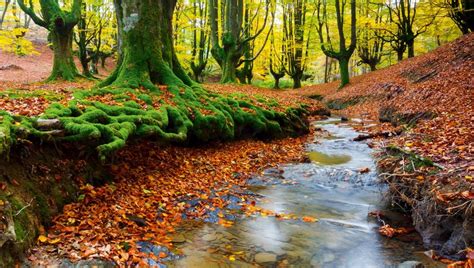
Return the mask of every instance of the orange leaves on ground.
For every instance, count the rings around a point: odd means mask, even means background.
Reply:
[[[41,114],[47,107],[51,103],[43,97],[26,97],[18,98],[0,97],[0,104],[1,110],[4,110],[14,115],[31,116],[36,116]]]
[[[284,163],[301,160],[305,137],[276,140],[268,142],[249,140],[212,144],[206,147],[187,148],[183,147],[165,147],[145,141],[117,152],[116,162],[108,168],[115,178],[112,183],[100,187],[87,184],[82,186],[79,201],[65,206],[62,214],[54,218],[54,224],[48,231],[52,239],[61,239],[56,244],[40,243],[40,247],[36,249],[38,258],[43,254],[49,254],[48,249],[55,248],[59,252],[74,260],[98,257],[114,261],[125,266],[138,265],[145,256],[136,246],[137,241],[149,241],[154,244],[172,247],[173,241],[168,235],[175,233],[175,227],[182,223],[184,214],[188,219],[202,219],[208,217],[209,208],[224,210],[229,201],[222,197],[235,194],[234,187],[244,187],[249,175],[280,163]],[[244,206],[243,213],[250,215],[257,214],[276,217],[280,219],[294,219],[292,217],[256,207],[254,201],[247,195],[236,195]],[[218,224],[228,227],[234,224],[221,212],[218,216]],[[186,200],[198,200],[191,210],[190,205]],[[162,255],[155,257],[160,258],[167,257]]]
[[[385,224],[379,228],[379,233],[385,236],[390,238],[395,236],[402,235],[410,233],[414,231],[414,228],[410,227],[406,227],[394,228],[387,224]]]

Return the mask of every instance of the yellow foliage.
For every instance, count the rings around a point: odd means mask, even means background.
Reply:
[[[0,49],[7,52],[15,54],[19,56],[33,55],[37,55],[39,54],[36,50],[32,42],[24,37],[29,29],[21,28],[15,28],[11,30],[0,30]]]

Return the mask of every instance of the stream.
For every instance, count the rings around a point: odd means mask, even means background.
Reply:
[[[193,223],[185,224],[178,232],[175,244],[185,255],[165,263],[169,267],[253,267],[257,265],[267,267],[399,267],[400,263],[408,261],[418,261],[429,267],[444,267],[434,262],[425,255],[420,239],[416,233],[399,238],[386,238],[378,234],[379,224],[376,219],[368,217],[369,212],[384,209],[382,193],[384,189],[377,181],[376,167],[372,155],[373,151],[364,143],[351,141],[359,134],[347,124],[340,123],[338,118],[313,123],[327,133],[325,137],[307,145],[307,150],[311,163],[281,165],[280,170],[270,168],[260,177],[254,177],[249,182],[249,189],[261,196],[258,204],[265,208],[280,213],[292,213],[299,217],[308,216],[316,217],[319,221],[311,224],[300,220],[280,220],[274,217],[255,216],[238,219],[233,226],[227,228],[213,223],[197,224]],[[395,214],[392,218],[403,221],[407,219]],[[359,170],[368,168],[369,171],[362,174]]]

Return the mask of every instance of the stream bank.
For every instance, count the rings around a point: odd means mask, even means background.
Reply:
[[[41,232],[50,225],[54,216],[61,212],[66,204],[77,201],[80,190],[80,186],[86,183],[101,184],[107,180],[108,176],[103,166],[99,165],[98,161],[94,161],[94,156],[88,155],[85,151],[78,154],[73,147],[66,145],[59,147],[41,146],[27,143],[13,147],[9,156],[1,156],[0,167],[0,267],[12,267],[25,256],[27,250],[36,243],[36,239]]]

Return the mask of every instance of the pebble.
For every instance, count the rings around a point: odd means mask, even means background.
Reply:
[[[217,239],[217,238],[216,234],[212,233],[208,234],[207,234],[202,237],[202,241],[203,240],[207,242],[213,241]]]

